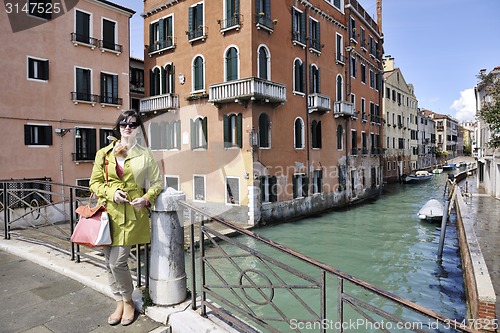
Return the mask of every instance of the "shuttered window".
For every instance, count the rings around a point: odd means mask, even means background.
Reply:
[[[44,59],[38,59],[29,57],[28,60],[28,78],[36,80],[40,80],[47,81],[49,80],[49,61]]]
[[[24,129],[25,145],[52,145],[52,126],[42,125],[24,125]]]

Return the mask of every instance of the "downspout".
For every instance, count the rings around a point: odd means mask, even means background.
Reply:
[[[304,12],[305,18],[305,22],[306,40],[305,38],[306,47],[304,48],[305,52],[305,73],[304,88],[305,92],[306,112],[305,140],[306,150],[307,175],[307,190],[309,196],[311,183],[310,156],[310,149],[309,126],[309,102],[308,97],[309,99],[308,84],[309,75],[308,64],[308,46],[309,48],[308,41],[309,43],[308,30],[309,23],[308,16],[308,7],[306,4]]]

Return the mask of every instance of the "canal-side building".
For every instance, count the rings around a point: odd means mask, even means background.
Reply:
[[[466,121],[461,123],[462,128],[463,126],[464,132],[464,150],[465,154],[470,151],[471,156],[477,157],[477,147],[476,142],[477,122],[475,121]]]
[[[385,134],[384,179],[387,182],[391,182],[400,181],[402,174],[408,174],[413,170],[417,169],[418,151],[417,121],[418,103],[417,99],[414,93],[414,87],[406,82],[400,68],[395,67],[394,58],[390,56],[386,56],[383,60],[384,71],[383,78],[383,84],[384,96],[382,104]]]
[[[144,61],[141,59],[133,57],[130,57],[130,66],[129,70],[130,84],[130,108],[135,110],[140,111],[140,100],[144,98],[144,91],[145,87],[144,78]]]
[[[108,143],[106,139],[120,110],[129,106],[128,94],[129,90],[129,20],[134,11],[104,0],[81,0],[72,8],[59,8],[59,13],[9,14],[3,9],[0,13],[0,38],[3,50],[0,59],[0,107],[2,128],[0,140],[3,144],[0,162],[0,179],[47,178],[59,183],[78,185],[88,184],[96,150]]]
[[[179,1],[149,0],[144,3],[146,97],[141,101],[140,110],[150,122],[148,126],[153,149],[162,162],[167,184],[186,193],[187,199],[216,213],[231,214],[231,219],[252,224],[262,221],[285,220],[342,205],[379,193],[382,176],[381,162],[383,127],[381,123],[382,37],[376,21],[354,0],[241,1],[237,0]]]
[[[436,125],[436,152],[439,157],[440,163],[445,163],[447,159],[451,159],[459,155],[457,150],[459,139],[459,124],[457,120],[450,116],[437,113],[430,110],[423,110],[423,112],[434,120]],[[463,140],[461,135],[459,140]]]
[[[417,148],[418,152],[417,169],[429,169],[436,166],[438,163],[436,157],[436,144],[435,123],[433,119],[428,115],[424,112],[419,110],[417,114],[417,134],[418,144]]]
[[[488,88],[491,83],[487,83],[487,81],[482,81],[475,87],[476,105],[477,127],[478,131],[476,139],[477,143],[478,180],[478,187],[483,188],[485,192],[497,198],[500,198],[500,149],[491,147],[488,144],[490,140],[499,134],[492,131],[487,123],[480,116],[481,109],[484,103],[491,103],[495,102],[492,97],[488,92]],[[500,67],[495,67],[488,75],[494,80],[500,80]],[[486,75],[486,69],[481,70],[481,75]]]

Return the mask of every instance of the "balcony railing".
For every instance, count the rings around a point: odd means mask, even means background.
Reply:
[[[99,100],[101,104],[119,105],[123,105],[123,101],[122,98],[120,98],[113,96],[99,96]]]
[[[78,104],[78,102],[90,103],[94,105],[95,104],[99,102],[99,95],[89,94],[91,93],[75,92],[71,92],[71,100],[76,104]]]
[[[79,44],[87,45],[93,49],[98,46],[99,42],[99,40],[95,38],[91,37],[87,35],[79,34],[75,33],[71,33],[71,41],[75,46]]]
[[[256,16],[256,25],[257,29],[263,28],[264,29],[272,33],[274,30],[274,26],[276,21],[271,20],[271,18],[266,16],[265,13],[258,13]]]
[[[122,45],[109,42],[103,40],[99,40],[98,42],[100,50],[103,51],[108,50],[115,53],[120,54],[121,54],[123,49]]]
[[[242,16],[239,14],[235,14],[231,17],[226,19],[220,20],[217,21],[220,26],[220,30],[223,34],[225,30],[235,29],[239,29],[241,25],[242,20]]]
[[[95,158],[96,153],[95,151],[93,152],[80,152],[72,153],[72,160],[76,162],[77,161],[93,161]]]
[[[179,96],[176,94],[166,94],[164,95],[154,96],[141,99],[140,102],[140,111],[142,112],[163,111],[175,109],[179,109]]]
[[[354,115],[354,107],[353,103],[346,102],[340,101],[336,101],[334,104],[334,114],[336,117],[340,116],[344,116],[353,117]]]
[[[168,39],[155,41],[152,45],[149,45],[148,52],[149,54],[153,53],[163,51],[161,50],[166,50],[175,48],[176,43],[175,42],[175,38],[171,36],[167,36],[167,38]]]
[[[206,36],[206,27],[201,25],[196,28],[191,28],[190,30],[186,31],[186,33],[189,42],[193,42],[193,41],[201,39],[201,40],[205,40]]]
[[[214,103],[222,103],[237,102],[241,100],[260,100],[273,103],[284,103],[286,100],[286,86],[282,84],[254,77],[220,83],[209,86],[209,102]]]
[[[308,104],[309,112],[316,112],[314,111],[323,112],[327,112],[331,110],[330,97],[316,93],[313,93],[308,96]]]

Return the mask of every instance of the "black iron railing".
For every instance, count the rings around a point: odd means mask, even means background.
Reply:
[[[369,327],[385,332],[398,331],[429,332],[437,330],[464,332],[474,332],[470,328],[454,320],[383,290],[295,251],[222,218],[210,215],[204,210],[185,202],[180,202],[186,216],[190,217],[191,284],[193,310],[200,308],[201,315],[211,314],[222,318],[233,327],[246,332],[320,332],[333,331],[342,332],[350,328],[354,331],[370,331]],[[199,267],[195,253],[195,245],[199,245]],[[198,278],[200,282],[198,290],[196,282]],[[196,239],[195,230],[200,234]],[[227,236],[228,231],[234,235]]]

